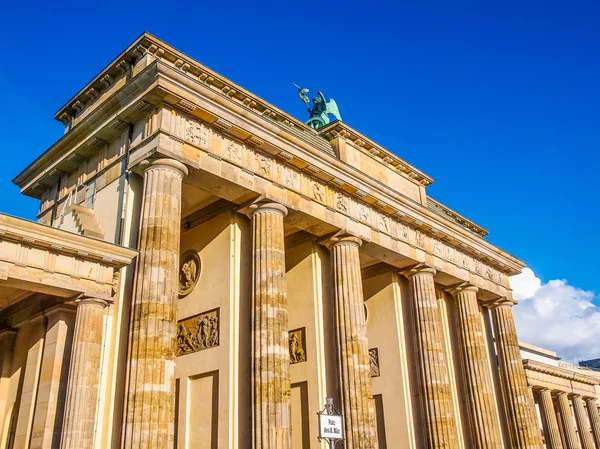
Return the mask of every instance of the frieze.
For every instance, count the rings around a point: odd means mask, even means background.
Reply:
[[[306,362],[305,330],[306,328],[302,328],[290,331],[289,332],[289,344],[290,360],[290,364],[294,364],[304,362]]]
[[[258,175],[298,193],[304,197],[344,214],[351,218],[367,225],[382,233],[428,252],[493,282],[508,288],[508,277],[495,268],[488,265],[418,228],[413,224],[400,221],[399,216],[404,215],[392,216],[382,213],[380,209],[362,201],[361,195],[348,196],[337,190],[335,184],[331,185],[316,179],[306,172],[302,172],[285,164],[285,160],[264,153],[252,146],[243,144],[192,118],[184,117],[182,112],[173,109],[169,131],[193,144],[203,146],[202,142],[206,141],[210,143],[206,149],[237,165],[249,174]],[[186,126],[177,125],[177,120],[183,120]]]
[[[177,329],[177,356],[180,356],[208,349],[219,346],[219,308],[184,319],[178,322]]]

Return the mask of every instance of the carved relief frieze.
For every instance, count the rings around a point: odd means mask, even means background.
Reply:
[[[305,334],[305,328],[300,328],[289,332],[289,341],[290,363],[293,364],[304,362],[307,360],[306,357]]]
[[[194,119],[183,116],[181,111],[174,110],[169,128],[171,133],[197,145],[203,145],[203,142],[212,142],[208,146],[208,150],[235,164],[240,165],[242,169],[272,181],[312,200],[325,205],[367,225],[380,232],[419,248],[493,282],[509,288],[508,277],[495,268],[475,259],[458,248],[452,246],[420,229],[415,225],[400,221],[401,214],[392,217],[362,200],[360,196],[352,197],[341,192],[334,186],[323,183],[305,172],[301,173],[281,160],[259,151],[253,146],[247,146],[213,128],[207,126]],[[181,126],[176,120],[183,120],[186,126]],[[218,139],[221,140],[221,145],[211,144]]]
[[[219,345],[219,308],[178,321],[177,330],[177,356],[181,356],[215,347]]]
[[[192,143],[206,147],[208,144],[208,128],[204,125],[199,122],[194,120],[188,119],[185,130],[185,134],[184,138]]]
[[[379,361],[378,348],[370,348],[369,351],[370,367],[371,377],[378,377],[381,375]]]
[[[236,141],[224,141],[223,157],[238,164],[238,165],[242,162],[243,158],[244,146]]]
[[[335,192],[335,208],[341,212],[346,213],[348,212],[348,201],[349,201],[348,197],[339,192]]]
[[[272,174],[273,159],[266,155],[261,153],[255,153],[255,158],[256,170],[259,175],[269,178],[271,178]]]
[[[310,185],[311,195],[312,199],[313,199],[321,203],[325,203],[325,186],[319,182],[314,180],[310,180]]]

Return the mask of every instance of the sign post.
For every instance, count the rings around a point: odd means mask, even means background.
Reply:
[[[327,440],[330,449],[335,449],[336,443],[339,441],[343,441],[343,416],[339,413],[338,413],[333,404],[333,398],[327,397],[325,407],[324,409],[317,413],[319,422],[319,432],[318,441]]]

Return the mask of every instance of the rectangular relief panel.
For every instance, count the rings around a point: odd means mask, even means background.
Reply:
[[[177,356],[180,356],[219,346],[219,308],[184,319],[178,322],[177,333]]]
[[[186,449],[218,449],[218,422],[219,400],[218,392],[219,388],[219,375],[218,371],[212,372],[189,378],[187,409],[186,444]]]

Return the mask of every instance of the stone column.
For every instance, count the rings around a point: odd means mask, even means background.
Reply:
[[[577,434],[575,425],[571,411],[571,409],[567,393],[563,392],[558,392],[557,397],[564,435],[564,439],[566,444],[566,449],[582,449]]]
[[[595,445],[592,436],[590,432],[590,428],[588,420],[584,402],[582,396],[579,395],[575,395],[572,400],[574,412],[579,434],[583,449],[595,449]]]
[[[178,294],[178,278],[180,241],[181,201],[182,178],[188,173],[186,167],[180,162],[170,159],[158,159],[143,162],[144,186],[141,214],[137,264],[135,278],[135,290],[132,298],[127,365],[127,377],[123,445],[123,449],[168,449],[174,446],[174,420],[176,321],[175,301]]]
[[[598,407],[597,402],[595,398],[586,398],[585,400],[587,407],[590,423],[592,431],[597,448],[600,448],[600,415],[598,411]]]
[[[444,448],[452,449],[458,447],[457,436],[448,370],[443,341],[443,335],[438,301],[436,297],[434,279],[435,269],[420,265],[403,274],[409,279],[414,315],[415,339],[417,352],[416,356],[419,362],[419,385],[426,447],[431,449]]]
[[[491,448],[502,449],[498,413],[495,400],[493,382],[491,377],[489,356],[487,350],[483,324],[476,294],[478,289],[470,284],[465,284],[450,290],[453,295],[457,314],[459,340],[462,366],[465,379],[465,387],[467,396],[470,425],[473,447],[478,449]]]
[[[540,390],[539,394],[540,400],[540,410],[542,417],[545,439],[546,449],[563,449],[560,431],[552,399],[551,390],[545,388]]]
[[[5,421],[4,418],[6,411],[6,404],[9,393],[8,389],[10,382],[12,362],[15,348],[15,342],[17,331],[13,329],[2,329],[0,332],[0,432]]]
[[[514,449],[538,449],[542,447],[542,442],[535,405],[529,390],[520,352],[512,310],[514,302],[506,299],[500,301],[492,307],[492,311],[496,348],[498,358],[499,370],[512,444]]]
[[[359,251],[362,241],[355,237],[341,232],[326,243],[332,252],[335,329],[338,373],[338,384],[340,391],[341,407],[345,422],[344,436],[346,449],[373,449],[376,445],[376,423],[373,399],[363,294]]]
[[[253,449],[291,449],[291,397],[289,347],[284,236],[283,220],[288,211],[285,207],[277,203],[263,202],[250,206],[253,237],[252,293],[253,308],[252,313],[252,394],[253,404],[252,423]]]
[[[63,425],[69,369],[72,346],[76,308],[70,305],[60,304],[43,311],[47,319],[47,324],[40,373],[37,388],[37,395],[30,443],[27,449],[54,449],[60,444],[61,432]]]
[[[95,298],[83,298],[77,302],[77,307],[69,373],[66,402],[61,441],[61,449],[93,449],[96,413],[98,399],[98,385],[100,378],[102,345],[103,341],[104,310],[108,303],[103,300]]]

